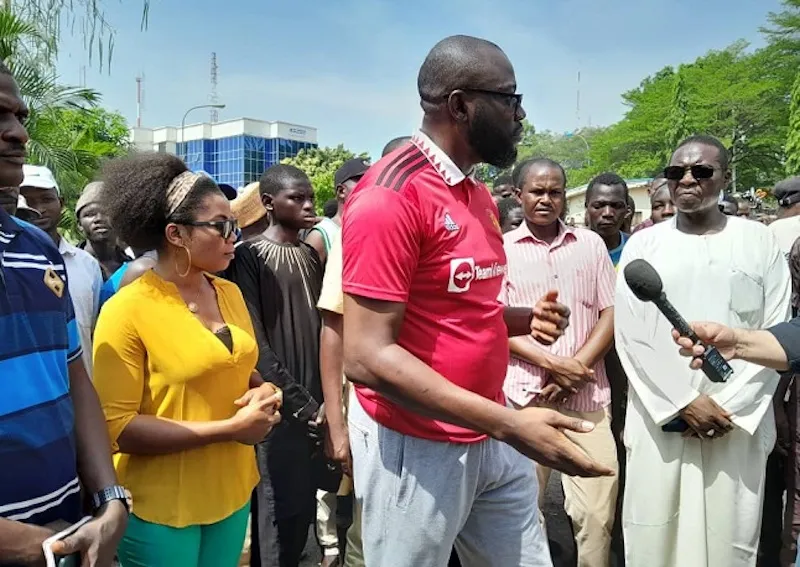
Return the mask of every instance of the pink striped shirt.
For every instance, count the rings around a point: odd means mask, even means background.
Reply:
[[[573,357],[586,342],[599,319],[600,312],[613,305],[616,273],[603,240],[595,233],[587,229],[568,227],[560,222],[560,233],[550,245],[534,236],[525,223],[504,235],[504,246],[507,255],[508,271],[499,300],[510,306],[531,306],[550,289],[559,290],[559,301],[571,309],[570,324],[565,333],[554,345],[547,347],[535,342],[532,337],[526,337],[537,346],[559,356]],[[544,369],[511,355],[503,391],[517,405],[526,406],[533,400],[550,379]],[[610,387],[602,358],[594,367],[596,382],[587,385],[563,403],[565,409],[584,412],[593,411],[606,407],[611,402]]]

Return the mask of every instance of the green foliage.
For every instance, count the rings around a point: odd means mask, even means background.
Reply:
[[[786,147],[786,174],[791,176],[800,174],[800,73],[798,73],[797,78],[794,83],[792,91],[790,106],[790,115],[789,130]]]
[[[690,128],[688,122],[689,102],[687,97],[683,75],[679,70],[673,80],[673,85],[672,100],[669,114],[668,123],[667,138],[666,142],[668,148],[675,148],[684,139],[690,135]],[[670,156],[665,154],[664,161],[668,160]]]
[[[52,58],[55,53],[55,47],[64,32],[80,33],[91,64],[96,62],[102,72],[104,66],[109,72],[114,49],[115,30],[107,18],[103,0],[3,0],[2,6],[23,21],[36,22],[51,41],[52,45],[38,44],[31,46],[38,55],[52,63]],[[146,29],[149,16],[150,0],[142,0],[142,14],[140,26],[142,30]]]
[[[796,57],[800,52],[800,0],[783,0],[784,10],[780,12],[771,12],[768,16],[769,25],[760,29],[766,36],[769,41],[770,45],[787,55]]]
[[[74,207],[83,188],[96,177],[99,169],[105,160],[124,155],[129,151],[128,130],[125,119],[119,114],[96,108],[51,108],[41,116],[28,148],[30,162],[48,166],[54,173],[61,189],[64,202],[64,214],[60,228],[72,235],[77,234],[77,221],[74,215]]]
[[[713,135],[721,139],[731,151],[733,166],[739,188],[764,186],[780,178],[783,168],[785,138],[788,127],[788,107],[786,103],[792,80],[778,51],[770,47],[750,52],[745,42],[736,42],[724,50],[710,52],[677,71],[669,66],[643,80],[639,87],[624,94],[622,99],[629,108],[621,121],[597,133],[591,144],[591,174],[612,170],[625,177],[648,177],[662,169],[680,140],[692,133]]]
[[[24,20],[18,13],[0,9],[0,56],[10,68],[29,110],[29,116],[26,125],[30,140],[27,146],[29,163],[44,165],[52,170],[61,188],[65,201],[65,214],[61,225],[68,234],[76,234],[77,227],[73,212],[75,203],[81,190],[95,175],[103,159],[124,154],[128,149],[127,126],[122,116],[95,107],[101,98],[95,90],[61,85],[52,71],[50,58],[55,56],[55,38],[31,21]]]
[[[306,149],[302,150],[294,157],[282,159],[281,163],[292,165],[304,171],[308,176],[315,190],[315,199],[317,212],[322,214],[322,208],[325,202],[335,197],[334,174],[345,161],[358,157],[369,160],[367,153],[356,154],[345,148],[342,143],[335,147],[326,147]]]

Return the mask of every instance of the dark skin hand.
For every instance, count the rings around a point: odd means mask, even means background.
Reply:
[[[587,383],[595,381],[593,368],[606,354],[610,348],[613,341],[614,312],[612,307],[608,307],[601,312],[598,321],[584,344],[578,351],[572,359],[566,358],[559,358],[550,372],[554,380],[562,387],[575,393],[578,388],[584,387]]]
[[[531,334],[535,340],[545,345],[551,345],[562,335],[569,324],[570,309],[557,302],[559,292],[551,290],[537,302],[533,309],[510,307],[504,308],[504,319],[508,328],[509,337]]]
[[[594,371],[576,358],[557,357],[553,362],[551,368],[548,369],[553,382],[561,389],[571,393],[576,393],[590,382],[595,382]]]
[[[117,483],[116,475],[112,464],[109,439],[104,416],[97,395],[80,358],[69,365],[70,393],[74,407],[78,470],[80,478],[86,492],[91,494]],[[55,543],[52,548],[55,554],[62,555],[80,553],[83,567],[110,567],[118,545],[127,527],[128,513],[121,502],[111,501],[95,513],[95,519],[83,526],[74,534],[63,541]]]
[[[580,361],[574,358],[563,357],[552,354],[543,349],[538,347],[525,338],[519,337],[510,337],[509,342],[510,352],[517,357],[527,361],[546,370],[556,385],[567,393],[576,393],[589,381],[593,381],[593,371]]]
[[[563,404],[572,395],[571,391],[562,387],[556,383],[548,383],[542,390],[537,397],[544,403],[550,405],[556,405]]]
[[[53,529],[37,526],[0,518],[0,556],[5,563],[28,565],[37,567],[45,565],[45,561],[42,546],[43,541],[56,533]]]
[[[607,352],[613,339],[613,308],[609,307],[601,312],[599,319],[586,342],[572,358],[557,356],[535,347],[530,342],[515,338],[511,338],[509,342],[512,353],[546,370],[556,386],[544,389],[539,397],[548,403],[563,402],[569,394],[576,393],[588,383],[595,381],[593,367]]]
[[[343,354],[343,316],[323,309],[320,351],[321,379],[327,425],[325,429],[325,453],[328,458],[340,464],[344,473],[352,475],[352,460],[347,423],[344,417],[342,377],[344,369]]]
[[[345,370],[348,379],[373,389],[401,406],[425,416],[469,428],[474,431],[486,434],[509,444],[525,455],[544,465],[570,474],[589,477],[613,475],[613,471],[591,459],[563,434],[564,429],[582,432],[590,431],[593,427],[591,423],[564,416],[554,411],[540,408],[510,409],[458,386],[447,379],[396,343],[405,312],[405,304],[368,299],[362,297],[345,295],[344,340]]]
[[[686,421],[690,428],[683,433],[683,437],[699,437],[703,439],[710,440],[719,438],[733,430],[734,425],[730,420],[731,414],[725,410],[705,394],[701,394],[680,412],[680,416]],[[714,431],[713,435],[709,436],[708,431]]]

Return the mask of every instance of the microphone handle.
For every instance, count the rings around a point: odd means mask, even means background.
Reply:
[[[705,345],[705,352],[701,358],[703,362],[701,369],[708,378],[713,382],[726,382],[733,373],[733,369],[723,357],[716,347],[709,345]],[[679,333],[682,336],[688,337],[695,344],[700,344],[701,342],[699,338],[686,321],[677,311],[662,292],[660,296],[656,299],[653,302],[667,319]]]
[[[688,323],[677,311],[662,292],[660,296],[656,299],[653,302],[672,325],[679,333],[682,336],[690,338],[695,344],[700,342],[699,338],[690,327]]]

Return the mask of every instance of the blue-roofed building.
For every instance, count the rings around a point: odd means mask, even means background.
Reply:
[[[238,189],[259,179],[264,170],[285,158],[295,156],[302,149],[317,147],[317,132],[315,128],[278,121],[273,122],[243,118],[212,123],[186,125],[182,132],[181,127],[145,128],[132,128],[130,134],[133,145],[140,150],[172,153],[182,158],[193,171],[203,170],[210,175],[219,183],[226,183]]]

